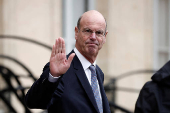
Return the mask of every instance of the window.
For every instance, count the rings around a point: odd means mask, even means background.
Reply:
[[[63,36],[64,40],[65,38],[66,51],[67,53],[71,51],[75,46],[75,34],[74,29],[77,24],[78,19],[85,11],[94,9],[95,8],[94,3],[95,5],[95,0],[63,0],[63,21],[62,19],[63,25],[62,29],[63,33],[62,32]]]

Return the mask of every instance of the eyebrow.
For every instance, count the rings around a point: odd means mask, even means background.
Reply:
[[[106,30],[100,29],[94,31],[103,31],[104,32]],[[83,28],[83,31],[85,29],[89,29],[93,31],[91,28],[85,27],[87,28]]]

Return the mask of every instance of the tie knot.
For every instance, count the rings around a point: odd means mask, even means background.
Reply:
[[[96,66],[93,65],[89,66],[89,69],[93,72],[97,72],[95,71],[95,67]]]

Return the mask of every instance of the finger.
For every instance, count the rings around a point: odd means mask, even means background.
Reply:
[[[58,47],[59,46],[58,42],[59,44],[58,39],[56,39],[55,48],[55,54],[59,53],[58,52]]]
[[[55,45],[53,45],[51,55],[51,57],[54,57],[55,55]]]
[[[58,40],[59,42],[58,53],[61,53],[62,51],[62,41],[60,36]]]
[[[66,54],[65,53],[65,42],[63,38],[62,39],[62,53]]]
[[[69,66],[70,65],[75,55],[75,53],[73,53],[69,56],[68,61]]]

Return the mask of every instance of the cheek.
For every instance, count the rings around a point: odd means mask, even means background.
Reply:
[[[104,39],[100,39],[99,41],[98,39],[99,45],[98,49],[100,50],[104,44],[105,42],[105,40]]]
[[[85,45],[86,41],[84,37],[80,37],[76,40],[78,41],[80,45]]]
[[[98,41],[101,47],[104,43],[104,39],[99,39]]]
[[[86,41],[89,39],[85,37],[83,37],[80,39],[81,43],[86,44]]]

